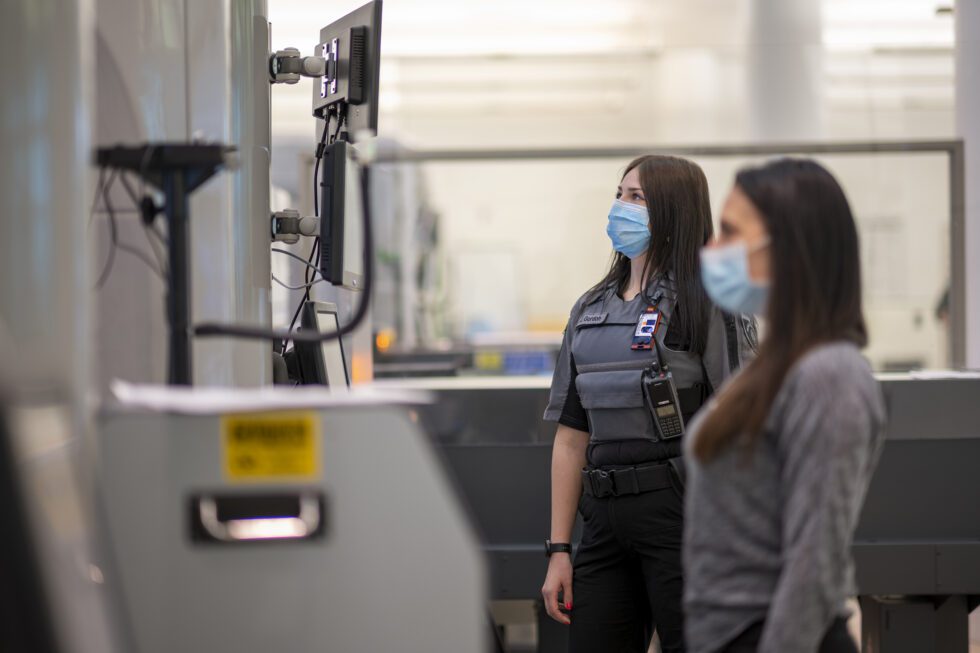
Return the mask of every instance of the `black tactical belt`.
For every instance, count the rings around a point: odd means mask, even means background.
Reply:
[[[672,486],[670,475],[670,467],[668,463],[663,463],[646,466],[612,470],[595,469],[582,471],[583,487],[586,494],[599,498],[637,494],[668,488]]]

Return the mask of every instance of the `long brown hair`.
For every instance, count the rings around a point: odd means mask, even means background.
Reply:
[[[862,347],[868,342],[863,314],[858,234],[846,195],[832,174],[813,160],[787,158],[738,172],[735,183],[760,213],[770,236],[771,276],[767,315],[767,334],[756,359],[720,394],[715,408],[706,416],[692,451],[700,461],[709,461],[724,449],[743,438],[747,445],[759,437],[774,400],[789,370],[808,350],[824,342],[848,340]]]
[[[711,304],[701,284],[699,251],[713,236],[707,180],[701,168],[691,161],[671,156],[648,155],[637,158],[629,164],[623,174],[623,178],[633,170],[638,169],[641,187],[646,200],[651,235],[643,277],[647,282],[657,273],[670,274],[677,291],[677,304],[672,313],[680,332],[685,335],[692,351],[702,354],[706,345]],[[616,251],[607,274],[591,291],[596,295],[613,285],[621,295],[626,289],[631,275],[630,258]]]

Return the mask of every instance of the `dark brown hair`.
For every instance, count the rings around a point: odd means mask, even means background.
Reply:
[[[638,169],[640,182],[647,205],[651,235],[643,277],[648,283],[655,273],[670,274],[677,291],[677,303],[672,316],[693,352],[703,353],[706,345],[711,304],[701,285],[699,251],[713,235],[707,180],[701,168],[693,162],[675,157],[656,155],[638,157],[629,164],[623,174],[623,178],[634,169]],[[606,276],[592,290],[596,295],[613,285],[621,295],[626,289],[631,275],[630,258],[616,251]]]
[[[814,160],[786,158],[738,172],[735,183],[760,213],[770,236],[770,292],[767,310],[767,334],[756,359],[720,394],[715,408],[707,415],[694,444],[694,453],[700,461],[708,461],[741,438],[749,445],[759,437],[774,400],[789,370],[807,351],[822,343],[845,340],[863,347],[868,341],[863,315],[858,233],[848,202],[837,180]]]

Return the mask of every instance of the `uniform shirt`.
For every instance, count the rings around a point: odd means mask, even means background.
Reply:
[[[691,351],[688,339],[671,320],[676,301],[676,287],[669,276],[657,275],[643,293],[628,301],[622,299],[613,286],[583,295],[572,309],[554,374],[549,402],[543,418],[592,434],[588,454],[589,463],[594,466],[621,466],[668,459],[682,454],[680,441],[654,442],[650,419],[646,411],[632,408],[640,394],[640,367],[648,366],[657,356],[655,350],[631,350],[632,338],[637,319],[654,302],[662,316],[656,335],[679,390],[703,384],[707,392],[720,386],[735,368],[754,354],[756,343],[755,321],[740,316],[729,318],[728,328],[721,310],[712,307],[707,345],[703,356]],[[604,439],[595,437],[608,423],[623,420],[622,429],[631,433],[629,438]],[[604,395],[583,404],[580,387],[586,379],[578,377],[589,372],[586,390]],[[591,374],[596,368],[619,368],[600,374]],[[642,428],[645,438],[635,437]],[[593,408],[590,420],[589,404]]]
[[[850,547],[862,503],[880,452],[885,414],[882,396],[868,364],[854,344],[840,342],[814,348],[790,370],[774,401],[761,436],[749,450],[733,445],[704,465],[688,454],[684,544],[686,639],[690,653],[711,653],[720,649],[751,624],[765,621],[758,653],[817,651],[822,636],[836,617],[846,615],[845,600],[856,593]],[[693,423],[686,444],[689,449],[698,437],[700,418]]]

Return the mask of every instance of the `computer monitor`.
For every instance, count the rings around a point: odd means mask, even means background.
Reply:
[[[321,155],[318,193],[320,201],[320,251],[318,267],[323,278],[332,284],[354,290],[363,289],[363,223],[359,171],[353,159],[352,144],[362,130],[377,133],[382,0],[374,0],[322,29],[316,52],[327,59],[327,72],[313,88],[313,113],[320,121],[321,137],[326,146]]]
[[[362,290],[364,281],[364,260],[363,207],[360,183],[360,172],[352,155],[352,145],[344,141],[338,141],[325,149],[321,165],[320,184],[320,243],[319,268],[321,276],[331,284],[354,290]]]
[[[378,125],[378,97],[382,0],[374,0],[320,30],[320,42],[316,49],[316,54],[327,58],[327,73],[313,89],[313,113],[317,118],[326,119],[339,114],[344,117],[346,131],[353,136],[362,130],[369,130],[376,133]],[[329,120],[324,127],[329,129],[334,120]]]
[[[342,388],[350,386],[350,380],[347,370],[346,360],[341,339],[335,339],[319,343],[296,343],[297,355],[303,384],[327,385],[333,388]],[[304,331],[315,331],[321,333],[331,333],[339,330],[339,321],[337,307],[334,303],[309,301],[303,305],[301,324]]]

